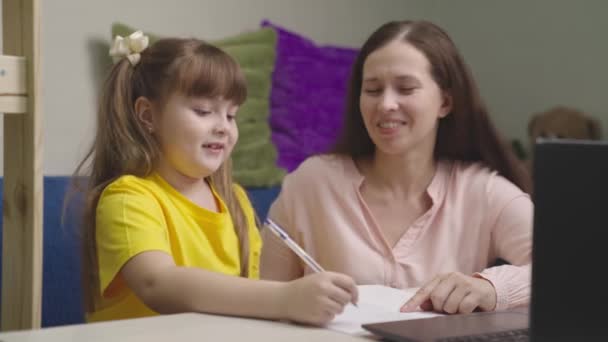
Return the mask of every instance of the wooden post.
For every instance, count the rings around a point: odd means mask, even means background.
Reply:
[[[41,95],[40,14],[40,5],[38,0],[2,0],[3,46],[3,55],[25,56],[26,70],[26,95],[25,106],[14,105],[15,110],[25,109],[24,113],[4,114],[4,149],[3,238],[1,318],[1,330],[31,329],[40,327],[41,322],[43,214],[42,124]]]

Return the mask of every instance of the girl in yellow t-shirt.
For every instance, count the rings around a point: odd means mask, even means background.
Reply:
[[[117,37],[110,53],[117,60],[105,83],[98,113],[98,125],[94,144],[76,172],[79,176],[84,165],[89,165],[85,218],[84,289],[86,297],[88,321],[110,320],[189,311],[290,320],[321,325],[330,321],[350,301],[356,302],[357,291],[353,280],[345,275],[327,272],[318,273],[290,282],[258,281],[261,242],[253,209],[244,191],[231,180],[230,154],[238,138],[235,116],[247,93],[243,74],[234,60],[221,50],[196,39],[163,39],[148,48],[148,38],[139,31],[124,39]]]

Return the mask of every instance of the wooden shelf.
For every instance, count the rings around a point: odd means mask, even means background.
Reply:
[[[40,36],[40,0],[2,0],[2,30],[3,52],[7,56],[0,56],[0,112],[9,113],[22,113],[18,115],[3,115],[4,162],[3,221],[2,233],[3,237],[1,316],[0,328],[4,330],[39,329],[41,321],[43,233],[42,229],[43,211],[42,126],[40,69],[41,65]]]
[[[25,113],[27,109],[27,66],[25,57],[11,56],[0,55],[0,113]]]
[[[22,114],[26,112],[27,108],[27,96],[10,96],[0,95],[0,113],[11,114]]]
[[[0,95],[25,95],[27,92],[27,78],[26,59],[24,57],[0,55]]]

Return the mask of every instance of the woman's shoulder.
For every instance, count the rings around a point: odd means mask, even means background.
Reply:
[[[352,164],[352,159],[347,156],[329,154],[317,155],[308,158],[304,161],[293,171],[285,177],[285,182],[296,183],[308,182],[314,180],[315,184],[330,182],[332,182],[336,179],[344,179],[349,168],[349,163]]]
[[[473,162],[456,161],[448,163],[451,165],[451,181],[457,183],[459,188],[466,189],[468,193],[480,193],[485,195],[489,195],[499,193],[510,197],[514,197],[527,194],[512,182],[495,171],[482,162]]]

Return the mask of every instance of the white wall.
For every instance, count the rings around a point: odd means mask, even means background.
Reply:
[[[103,0],[42,0],[42,9],[44,144],[44,167],[46,175],[69,175],[89,145],[93,135],[97,84],[103,72],[99,67],[106,51],[100,49],[98,41],[109,40],[111,23],[119,20],[147,31],[171,35],[195,36],[212,40],[259,27],[260,21],[265,18],[320,42],[357,47],[378,26],[389,19],[426,18],[437,22],[449,31],[472,67],[498,126],[508,136],[525,140],[526,125],[530,114],[556,104],[574,105],[602,119],[608,131],[608,112],[604,93],[608,82],[608,72],[601,62],[608,61],[608,22],[601,16],[608,11],[608,3],[601,0],[572,1],[568,0],[506,1],[467,0],[452,1],[431,0]]]
[[[279,24],[302,33],[320,42],[356,46],[376,27],[385,21],[396,18],[408,8],[407,2],[399,0],[210,0],[96,0],[92,1],[70,0],[42,0],[42,4],[43,84],[44,131],[44,169],[46,175],[67,175],[71,173],[89,145],[93,134],[97,86],[101,56],[108,52],[99,48],[98,40],[109,40],[111,22],[119,21],[133,25],[146,31],[161,33],[165,35],[187,35],[210,39],[221,38],[247,30],[257,29],[262,19],[267,18]]]
[[[573,106],[603,121],[604,138],[608,137],[608,30],[608,2],[603,0],[542,0],[530,1],[522,0],[500,1],[459,0],[450,2],[450,8],[440,13],[440,22],[453,37],[473,70],[496,124],[509,137],[522,139],[527,145],[527,123],[531,115],[558,104]]]

